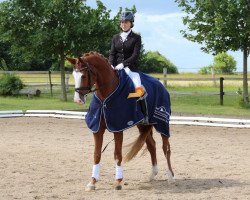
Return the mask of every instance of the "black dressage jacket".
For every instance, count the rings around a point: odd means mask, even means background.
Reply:
[[[114,67],[119,64],[122,63],[124,64],[124,67],[129,67],[131,71],[137,71],[138,69],[137,63],[140,52],[141,46],[141,36],[131,31],[131,32],[123,43],[120,33],[113,36],[112,41],[110,53],[109,57],[109,61]]]

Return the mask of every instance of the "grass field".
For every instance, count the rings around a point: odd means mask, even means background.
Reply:
[[[241,95],[235,94],[242,91],[242,81],[235,81],[227,80],[227,78],[241,78],[242,75],[223,75],[225,77],[224,86],[225,95],[224,98],[224,105],[220,105],[220,100],[219,95],[209,95],[210,92],[219,94],[219,82],[217,81],[215,86],[213,81],[177,81],[171,80],[167,82],[167,88],[171,95],[172,113],[186,113],[191,114],[214,115],[225,115],[245,117],[250,117],[250,109],[244,108],[241,105]],[[48,88],[42,90],[42,93],[40,97],[35,97],[29,98],[25,96],[13,97],[0,97],[0,110],[27,110],[31,109],[72,110],[76,110],[80,111],[87,110],[90,102],[91,95],[90,94],[86,105],[79,106],[73,102],[73,88],[68,93],[68,101],[66,102],[61,101],[60,90],[53,90],[53,97],[51,97]],[[25,83],[43,83],[48,81],[48,74],[18,74]],[[169,74],[168,78],[210,78],[212,75],[200,75],[192,73],[174,74],[176,75]],[[52,74],[52,83],[60,83],[60,78],[58,74]],[[193,92],[193,95],[176,94],[176,92]],[[73,78],[71,74],[69,76],[69,84],[73,84]],[[155,77],[161,78],[163,74],[151,74]],[[222,75],[218,75],[215,77],[220,77]],[[226,95],[230,93],[230,96]]]

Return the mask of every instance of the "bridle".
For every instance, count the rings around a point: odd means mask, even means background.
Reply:
[[[74,68],[75,71],[78,72],[87,71],[88,77],[88,84],[87,86],[83,86],[81,87],[75,88],[75,92],[79,93],[81,96],[81,92],[86,91],[88,92],[84,95],[86,95],[90,93],[92,93],[111,84],[118,78],[118,74],[116,72],[116,75],[111,81],[100,86],[98,87],[100,88],[93,88],[92,85],[92,75],[96,75],[92,68],[87,61],[86,61],[82,58],[77,59],[79,60],[82,65],[84,65],[84,67],[79,69]]]
[[[95,74],[92,70],[88,62],[84,61],[84,63],[82,59],[79,59],[80,62],[86,66],[80,69],[78,69],[74,68],[75,71],[78,72],[82,72],[87,70],[88,78],[88,86],[83,87],[75,88],[75,91],[79,93],[80,95],[81,93],[79,92],[83,91],[87,91],[86,95],[87,94],[88,94],[96,91],[98,89],[94,88],[93,90],[92,86],[92,82],[91,75],[95,75]]]

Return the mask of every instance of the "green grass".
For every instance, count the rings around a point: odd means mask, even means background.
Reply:
[[[198,93],[203,92],[203,93],[210,92],[215,92],[219,94],[219,81],[215,87],[212,81],[202,81],[204,82],[196,81],[168,81],[167,87],[171,95],[171,102],[173,115],[174,113],[210,115],[222,115],[246,117],[250,117],[250,108],[242,108],[241,96],[224,96],[224,105],[220,105],[220,99],[219,95],[202,95]],[[35,97],[29,98],[25,96],[15,97],[0,97],[0,110],[28,110],[32,109],[39,110],[62,110],[85,111],[87,110],[90,102],[90,94],[86,105],[78,105],[73,102],[73,89],[68,94],[68,101],[66,102],[60,101],[60,90],[53,90],[53,97],[51,97],[48,90],[42,90],[42,93],[40,97]],[[229,92],[234,94],[241,89],[242,92],[242,81],[224,81],[224,89],[225,93]],[[168,77],[175,78],[208,78],[212,75],[200,75],[192,73],[186,73],[182,74],[169,74]],[[40,76],[38,75],[21,74],[22,78],[29,82],[42,82],[43,78],[36,78]],[[197,95],[178,95],[173,92],[197,92]],[[231,78],[236,77],[243,77],[240,75],[222,75],[222,76]],[[162,74],[152,74],[156,77],[162,77]],[[58,77],[54,76],[53,81],[58,81]],[[70,83],[72,83],[73,79],[70,74]],[[28,76],[32,77],[30,80]]]
[[[29,98],[25,96],[13,97],[0,97],[0,110],[52,110],[61,110],[82,111],[86,111],[89,105],[90,100],[88,100],[88,103],[84,105],[79,105],[73,102],[73,95],[71,94],[68,95],[68,100],[69,101],[65,102],[61,100],[59,95],[54,95],[53,97],[49,97],[51,96],[47,94],[43,94],[39,97],[33,97]]]
[[[201,96],[179,95],[171,95],[172,112],[175,113],[202,114],[200,115],[220,115],[231,116],[250,117],[250,109],[242,108],[240,104],[241,97],[237,96],[224,96],[224,101],[223,105],[220,105],[220,100],[218,95],[205,96]]]
[[[240,106],[240,101],[241,97],[237,96],[224,96],[224,105],[220,105],[220,100],[218,95],[204,96],[194,95],[196,96],[186,95],[176,95],[172,94],[171,97],[171,105],[173,114],[182,113],[192,114],[213,115],[235,116],[246,117],[250,117],[250,109],[245,109]],[[73,95],[71,92],[68,96],[68,101],[64,102],[60,100],[60,96],[58,94],[51,97],[47,94],[42,94],[41,97],[35,97],[29,98],[25,96],[19,97],[0,97],[0,110],[28,110],[32,109],[37,110],[60,110],[83,111],[87,111],[90,101],[91,95],[89,96],[86,105],[79,105],[73,102]]]

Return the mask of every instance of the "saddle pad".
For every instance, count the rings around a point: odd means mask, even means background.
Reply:
[[[171,113],[171,109],[170,96],[168,92],[163,85],[159,80],[153,77],[143,73],[140,73],[141,80],[142,84],[145,88],[148,94],[146,98],[148,113],[149,118],[149,122],[152,123],[157,132],[163,134],[168,137],[170,136],[169,129],[169,122]]]
[[[96,93],[94,93],[89,109],[86,116],[86,122],[89,129],[94,133],[98,132],[100,126],[101,116],[103,112],[103,114],[107,129],[111,132],[117,132],[122,131],[131,127],[143,121],[144,117],[139,104],[137,102],[138,98],[133,98],[127,99],[127,97],[130,92],[134,92],[135,89],[132,80],[128,76],[124,70],[119,70],[119,84],[115,91],[111,94],[102,102],[96,95]],[[150,124],[152,124],[158,132],[165,135],[169,137],[169,120],[171,111],[170,106],[170,98],[169,94],[162,84],[159,81],[159,80],[148,75],[143,73],[139,73],[141,78],[142,85],[145,87],[147,94],[146,100],[148,111]]]

